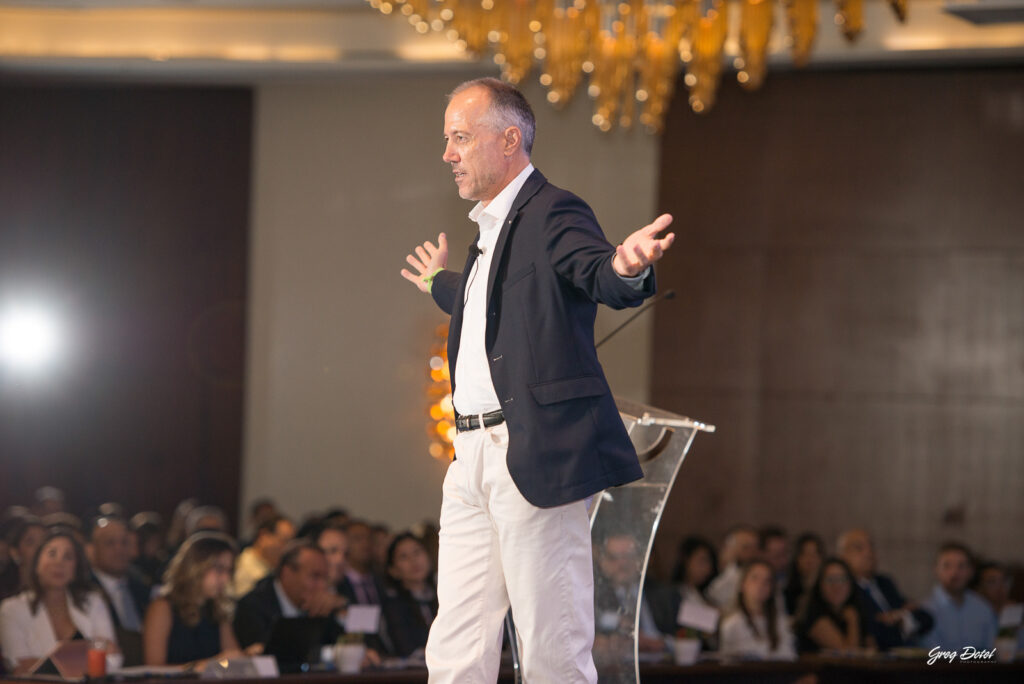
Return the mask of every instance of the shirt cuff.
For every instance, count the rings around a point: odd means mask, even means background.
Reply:
[[[635,276],[623,276],[617,273],[616,274],[621,280],[635,290],[642,290],[644,281],[649,276],[652,267],[648,266],[643,272]]]

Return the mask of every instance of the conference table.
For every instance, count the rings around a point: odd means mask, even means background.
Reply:
[[[1024,681],[1024,661],[1009,663],[964,662],[927,664],[924,660],[862,659],[843,659],[806,657],[793,662],[750,662],[734,663],[702,662],[687,666],[668,664],[645,664],[641,666],[641,684],[697,683],[814,684],[895,684],[932,683],[955,684],[981,682],[988,684],[1019,684]],[[356,674],[329,672],[283,675],[268,679],[236,679],[237,684],[426,684],[427,678],[426,669],[416,668],[400,670],[371,670]],[[126,679],[111,677],[107,681],[137,684],[168,684],[181,678],[141,678]],[[511,668],[503,668],[498,679],[499,684],[514,684],[514,674]],[[38,679],[0,676],[0,684],[24,684]],[[55,681],[52,677],[44,681]]]

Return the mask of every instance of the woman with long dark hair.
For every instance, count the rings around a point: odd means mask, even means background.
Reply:
[[[386,585],[382,605],[382,614],[390,649],[398,656],[407,657],[416,650],[425,648],[429,629],[438,609],[436,590],[433,579],[433,568],[428,552],[422,541],[410,532],[403,532],[394,538],[388,548],[387,555],[388,584]]]
[[[0,647],[5,659],[16,674],[25,671],[37,660],[48,653],[61,641],[77,639],[105,640],[110,648],[116,649],[116,639],[111,618],[104,600],[93,584],[83,548],[69,529],[53,528],[37,548],[31,561],[27,590],[0,602]]]
[[[808,532],[799,536],[796,541],[792,558],[787,575],[788,579],[783,594],[787,614],[794,616],[800,611],[803,600],[808,595],[818,576],[825,554],[825,548],[822,539],[816,534]]]
[[[861,609],[857,593],[860,589],[856,584],[850,568],[839,558],[831,557],[823,563],[820,572],[796,621],[795,629],[798,639],[798,648],[801,653],[816,653],[822,651],[854,651],[874,647],[874,642],[866,628],[866,619]]]
[[[225,534],[217,532],[198,532],[186,540],[169,563],[160,597],[150,603],[144,620],[144,660],[147,665],[194,664],[199,669],[211,658],[241,653],[232,628],[234,604],[228,592],[232,577],[237,548],[234,541]]]
[[[727,655],[768,659],[794,659],[796,655],[792,633],[785,614],[776,603],[776,587],[773,569],[766,561],[758,559],[750,563],[744,568],[740,583],[735,610],[722,621],[720,632],[721,652]]]

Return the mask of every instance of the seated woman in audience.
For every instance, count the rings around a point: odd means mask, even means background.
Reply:
[[[678,623],[678,617],[687,604],[695,604],[703,608],[714,608],[713,603],[709,599],[706,592],[708,587],[718,572],[717,557],[713,545],[703,537],[695,536],[687,536],[680,544],[678,558],[672,576],[672,583],[675,593],[667,600],[663,600],[645,587],[651,601],[651,608],[659,629],[668,634],[677,634],[681,628],[693,629]],[[701,633],[699,635],[706,650],[715,650],[718,643],[714,633]]]
[[[47,529],[40,519],[30,515],[25,515],[9,523],[7,537],[9,560],[7,566],[0,575],[0,600],[16,595],[28,588],[31,571],[31,560],[47,533]]]
[[[796,616],[801,608],[804,598],[808,596],[818,576],[824,556],[824,543],[818,535],[808,532],[799,536],[795,543],[793,556],[788,573],[788,580],[783,592],[787,615]]]
[[[228,591],[233,575],[236,546],[231,538],[219,532],[200,532],[187,539],[172,559],[165,574],[161,595],[149,604],[143,625],[144,662],[148,665],[189,664],[199,670],[211,658],[241,654],[232,627],[234,605]]]
[[[793,637],[786,615],[776,603],[776,590],[773,570],[767,562],[759,559],[751,562],[743,570],[735,609],[722,621],[720,631],[721,652],[726,655],[769,659],[794,659],[796,655]]]
[[[848,566],[842,560],[833,557],[826,560],[813,587],[796,620],[795,630],[798,638],[798,650],[802,653],[816,653],[822,651],[855,651],[874,647],[873,640],[867,632],[865,618],[861,611],[857,593],[859,589]]]
[[[117,649],[114,628],[105,602],[90,580],[90,570],[82,547],[70,531],[56,527],[48,533],[29,562],[28,589],[0,603],[0,650],[15,673],[22,673],[37,660],[51,651],[59,641],[78,639],[108,640],[109,648]]]
[[[430,626],[439,609],[432,574],[432,565],[425,545],[411,533],[405,532],[396,536],[388,547],[387,562],[389,581],[386,585],[382,603],[382,616],[390,647],[394,654],[403,657],[425,647]]]

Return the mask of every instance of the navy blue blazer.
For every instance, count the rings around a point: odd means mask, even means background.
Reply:
[[[622,280],[610,265],[616,249],[606,240],[590,207],[576,196],[549,183],[536,169],[523,185],[499,233],[487,280],[487,317],[485,342],[491,377],[510,431],[506,465],[522,496],[538,507],[551,507],[582,499],[602,490],[639,479],[643,474],[598,360],[593,340],[597,302],[618,309],[638,306],[656,290],[652,271],[638,291]],[[475,259],[472,249],[461,274],[447,269],[434,278],[431,294],[440,308],[451,315],[448,343],[448,356],[453,392],[463,318],[465,281]]]
[[[899,610],[908,603],[890,577],[879,574],[874,577],[876,584],[889,605],[887,608],[879,605],[868,590],[858,591],[862,612],[866,616],[868,630],[875,639],[879,650],[886,651],[897,647],[916,646],[916,638],[930,631],[934,623],[931,613],[921,607],[911,611],[917,625],[916,631],[905,638],[899,625],[887,625],[878,620],[877,616],[887,610]]]

